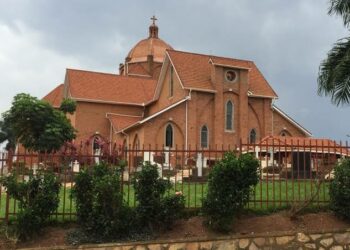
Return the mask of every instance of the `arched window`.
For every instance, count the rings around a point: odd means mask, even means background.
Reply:
[[[100,137],[99,136],[95,136],[93,140],[93,145],[92,143],[93,150],[93,154],[96,155],[100,155],[101,153],[102,145],[102,141]]]
[[[252,143],[256,143],[256,140],[257,134],[255,129],[252,129],[250,132],[249,138],[249,142]]]
[[[128,149],[127,139],[124,139],[123,141],[122,148],[121,149],[123,153],[125,153],[129,150]]]
[[[93,148],[94,162],[97,164],[99,164],[100,160],[100,156],[102,155],[102,140],[99,136],[95,136],[93,139],[92,148]]]
[[[173,147],[173,128],[171,124],[168,124],[166,128],[165,135],[165,146],[167,147],[171,147],[169,148]]]
[[[140,141],[137,134],[136,134],[134,138],[133,149],[137,151],[137,150],[140,150]],[[139,152],[135,152],[137,153]]]
[[[226,105],[226,130],[233,130],[233,103],[230,101],[228,101]]]
[[[122,144],[123,150],[127,150],[128,145],[127,144],[127,139],[124,139],[123,142],[123,146]]]
[[[202,125],[200,137],[201,147],[203,148],[207,148],[208,146],[208,129],[206,125],[204,125],[203,127]]]

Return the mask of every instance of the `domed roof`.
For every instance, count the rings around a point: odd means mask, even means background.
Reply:
[[[153,61],[158,62],[163,62],[164,57],[166,49],[173,49],[173,48],[161,39],[158,36],[158,26],[155,25],[155,20],[158,20],[154,17],[152,18],[153,22],[149,28],[149,37],[146,39],[144,39],[137,43],[130,51],[127,56],[127,62],[142,62],[147,61],[147,57],[148,55],[152,55],[153,57]]]

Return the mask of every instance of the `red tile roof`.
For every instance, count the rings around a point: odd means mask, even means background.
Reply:
[[[44,100],[50,103],[53,107],[58,108],[59,108],[63,99],[63,96],[64,84],[61,84],[59,85],[45,96],[43,99]]]
[[[279,149],[284,151],[286,148],[295,152],[302,151],[315,151],[325,153],[333,153],[335,152],[342,155],[350,155],[350,152],[348,146],[339,144],[334,141],[329,139],[317,138],[294,137],[282,136],[266,136],[256,145],[261,146],[263,150],[265,146],[266,147],[274,147],[275,151]]]
[[[139,121],[142,120],[142,117],[132,116],[123,115],[115,114],[108,114],[107,117],[110,121],[115,131],[115,132],[119,132],[133,124],[134,124]]]
[[[211,78],[210,76],[211,70],[209,62],[209,56],[190,53],[172,50],[167,50],[168,53],[177,73],[178,73],[180,79],[184,87],[191,88],[196,88],[210,90],[215,90],[211,82]]]
[[[215,64],[250,69],[249,76],[249,91],[254,95],[259,95],[273,97],[277,97],[277,95],[274,91],[256,66],[252,61],[243,60],[221,57],[180,51],[172,50],[167,50],[168,53],[185,88],[196,88],[208,90],[215,90],[211,82],[211,68],[210,61]]]
[[[122,76],[114,74],[95,72],[71,69],[67,69],[67,74],[69,85],[69,92],[72,98],[95,102],[105,102],[127,104],[143,105],[152,100],[156,85],[156,80],[144,77],[140,77]]]

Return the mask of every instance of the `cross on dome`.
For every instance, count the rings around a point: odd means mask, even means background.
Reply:
[[[155,16],[154,14],[150,19],[152,20],[152,23],[149,28],[149,38],[158,38],[158,27],[155,23],[156,20],[158,20]]]
[[[156,15],[153,15],[150,19],[152,20],[152,24],[155,25],[155,21],[159,20],[154,16]]]

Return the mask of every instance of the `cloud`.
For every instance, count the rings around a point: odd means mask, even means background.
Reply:
[[[45,95],[58,84],[64,81],[65,68],[69,66],[72,67],[80,68],[81,64],[75,58],[67,56],[63,56],[42,46],[42,34],[32,30],[19,21],[15,21],[15,28],[0,23],[0,72],[2,72],[0,80],[0,85],[2,89],[0,93],[0,111],[3,112],[9,108],[14,95],[21,92],[25,92],[41,98]]]
[[[290,1],[268,0],[230,0],[212,1],[208,0],[168,1],[159,0],[121,1],[107,0],[103,1],[85,0],[72,0],[64,4],[58,0],[1,0],[0,5],[0,59],[1,85],[8,91],[0,93],[0,111],[9,107],[12,96],[19,92],[26,92],[41,97],[63,80],[65,68],[70,67],[107,72],[117,72],[118,65],[123,61],[128,52],[138,41],[147,36],[150,15],[156,14],[159,20],[160,36],[176,49],[253,60],[279,95],[278,106],[317,136],[344,140],[350,132],[347,125],[350,121],[347,108],[338,108],[332,105],[328,98],[317,96],[317,81],[318,66],[337,39],[350,35],[348,30],[344,28],[340,18],[327,15],[329,0],[300,0]]]

